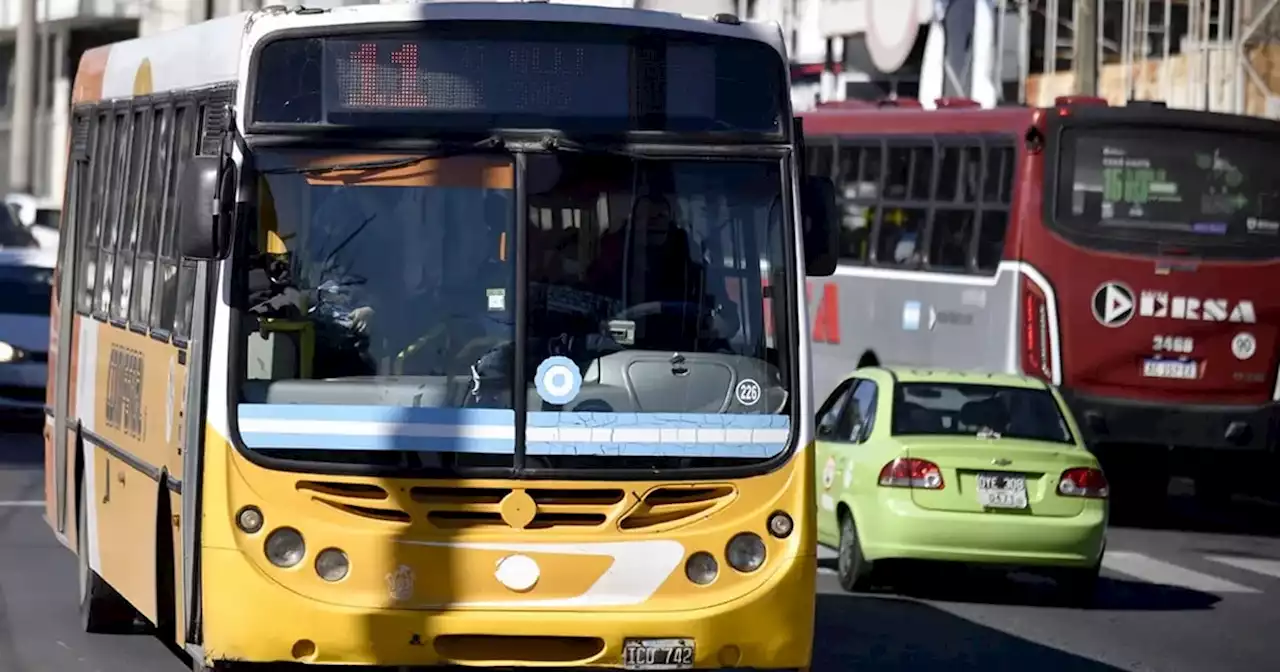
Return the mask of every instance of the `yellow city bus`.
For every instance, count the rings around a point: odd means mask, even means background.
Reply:
[[[57,537],[78,555],[82,622],[88,632],[108,632],[142,618],[191,656],[196,671],[283,660],[330,665],[803,669],[811,663],[815,578],[813,412],[801,278],[834,271],[834,194],[829,181],[802,176],[802,133],[790,110],[787,60],[778,27],[717,17],[541,3],[402,3],[323,10],[274,7],[88,51],[75,77],[68,185],[54,294],[46,432],[47,516]]]

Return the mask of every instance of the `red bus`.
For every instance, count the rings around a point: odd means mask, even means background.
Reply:
[[[1053,108],[1004,107],[984,110],[971,101],[943,100],[934,111],[908,101],[868,106],[833,106],[803,114],[809,172],[833,178],[843,206],[842,259],[835,276],[810,280],[815,392],[820,400],[847,369],[873,363],[955,367],[1036,375],[1060,387],[1123,495],[1147,503],[1163,502],[1171,472],[1193,475],[1200,494],[1221,495],[1241,485],[1241,474],[1267,473],[1245,466],[1274,460],[1277,428],[1277,332],[1280,298],[1270,290],[1280,281],[1280,174],[1269,162],[1280,150],[1280,123],[1264,119],[1171,109],[1154,102],[1111,107],[1099,98],[1060,98]]]

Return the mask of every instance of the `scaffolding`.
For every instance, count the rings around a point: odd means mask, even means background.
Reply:
[[[1096,94],[1117,105],[1132,100],[1160,100],[1172,107],[1280,118],[1280,0],[1096,0],[1098,72]],[[1042,28],[1043,40],[1028,76],[1023,96],[1026,103],[1044,106],[1056,96],[1075,93],[1074,61],[1075,31],[1079,0],[1027,0],[1036,19],[1023,26],[1032,33],[1036,24]]]

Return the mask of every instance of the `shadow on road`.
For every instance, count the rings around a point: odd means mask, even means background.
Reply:
[[[1055,672],[1110,672],[1119,668],[1026,640],[961,618],[926,604],[898,598],[819,593],[817,600],[817,620],[813,671],[818,672],[844,672],[851,669],[900,670],[986,670],[990,669],[1051,670]]]
[[[934,601],[1080,610],[1084,609],[1112,611],[1190,611],[1211,609],[1221,598],[1215,595],[1178,587],[1106,577],[1100,578],[1094,603],[1086,607],[1067,603],[1051,578],[1028,572],[1010,572],[999,570],[928,563],[905,563],[895,568],[885,579],[885,585],[876,591],[918,599]],[[834,560],[820,560],[819,565],[834,568]]]
[[[42,466],[44,457],[44,450],[41,432],[42,425],[33,421],[4,419],[0,421],[0,466]]]
[[[1113,505],[1111,527],[1158,530],[1171,530],[1202,533],[1253,536],[1280,537],[1280,504],[1242,495],[1235,495],[1228,501],[1213,505],[1197,500],[1194,495],[1174,492],[1163,502],[1138,505],[1117,502]]]

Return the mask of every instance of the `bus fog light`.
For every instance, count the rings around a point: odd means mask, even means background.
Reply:
[[[265,553],[270,562],[278,567],[287,568],[295,566],[301,562],[305,555],[305,544],[301,533],[292,528],[285,527],[274,530],[268,537],[265,544]]]
[[[768,520],[768,528],[770,533],[777,538],[783,539],[789,536],[793,529],[794,525],[792,518],[784,512],[779,511],[772,514]]]
[[[330,548],[322,551],[318,554],[315,563],[316,572],[324,581],[335,582],[346,577],[349,571],[349,560],[344,551],[336,548]]]
[[[237,526],[243,531],[250,534],[256,533],[262,528],[264,520],[262,513],[257,507],[251,505],[243,508],[238,513],[236,518]]]
[[[737,535],[731,539],[726,549],[726,558],[730,566],[741,572],[751,572],[756,570],[764,563],[766,552],[764,542],[757,534],[745,532]]]
[[[718,574],[718,564],[715,558],[709,553],[699,551],[689,557],[686,563],[686,576],[692,582],[698,585],[707,585],[714,581]]]

